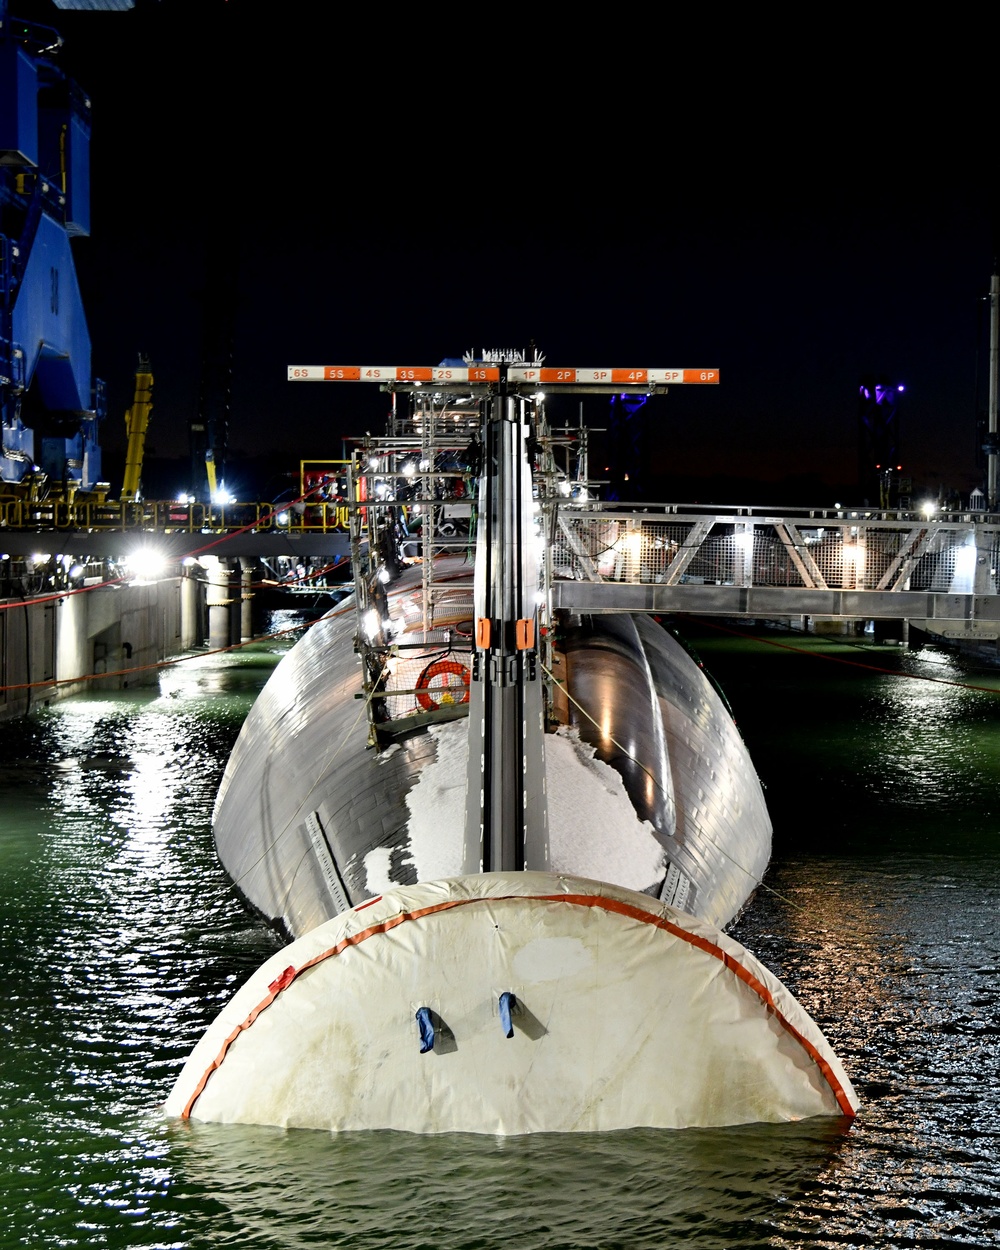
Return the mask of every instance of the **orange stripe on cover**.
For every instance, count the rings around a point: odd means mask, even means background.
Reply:
[[[829,1065],[813,1044],[800,1033],[782,1013],[768,988],[735,958],[710,940],[689,932],[677,924],[627,903],[597,895],[556,894],[497,896],[450,900],[410,912],[400,913],[345,938],[334,946],[310,959],[297,969],[287,968],[269,987],[269,994],[225,1040],[220,1053],[204,1073],[182,1113],[182,1118],[187,1119],[211,1076],[222,1064],[230,1047],[239,1035],[253,1024],[259,1016],[301,973],[376,935],[386,933],[404,923],[470,904],[526,900],[594,907],[651,925],[667,932],[717,959],[730,971],[755,992],[784,1029],[799,1042],[819,1068],[830,1087],[843,1114],[853,1118],[857,1113],[846,1092]],[[377,898],[360,906],[371,906]]]

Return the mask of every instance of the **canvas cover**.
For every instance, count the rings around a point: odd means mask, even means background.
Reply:
[[[327,921],[268,960],[235,995],[196,1046],[165,1106],[168,1116],[332,1130],[393,1129],[424,1133],[455,1131],[508,1134],[542,1131],[606,1131],[638,1126],[681,1128],[854,1114],[858,1103],[847,1077],[819,1029],[790,993],[746,950],[712,926],[642,894],[592,881],[549,873],[484,874],[399,888]]]

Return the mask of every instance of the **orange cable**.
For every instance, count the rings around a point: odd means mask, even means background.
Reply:
[[[50,602],[70,596],[79,594],[107,586],[119,584],[126,581],[126,577],[119,577],[90,586],[72,588],[33,598],[0,602],[0,611],[9,610],[36,604]]]

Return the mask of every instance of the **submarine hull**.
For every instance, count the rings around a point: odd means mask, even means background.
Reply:
[[[296,938],[348,908],[389,889],[462,874],[468,741],[467,703],[457,700],[411,718],[387,748],[374,750],[366,734],[360,662],[352,644],[357,619],[352,597],[316,623],[281,661],[247,718],[223,776],[212,826],[219,859],[248,903],[286,936]],[[546,737],[549,868],[646,892],[723,928],[743,906],[767,868],[772,831],[760,784],[731,714],[697,663],[670,633],[645,616],[582,617],[566,624],[564,725]],[[389,610],[403,626],[419,593],[419,575],[411,571],[389,590]],[[471,589],[456,581],[455,621],[471,613]]]

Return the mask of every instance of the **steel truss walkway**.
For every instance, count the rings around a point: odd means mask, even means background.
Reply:
[[[906,619],[918,627],[952,638],[996,639],[1000,634],[1000,597],[997,593],[997,569],[1000,564],[1000,516],[975,513],[935,517],[909,512],[786,510],[781,515],[754,508],[699,508],[680,505],[631,506],[566,502],[552,509],[549,521],[552,607],[586,612],[645,611],[757,618]]]
[[[1000,516],[977,513],[938,515],[867,510],[727,508],[671,504],[628,505],[563,499],[550,494],[540,501],[545,531],[551,608],[583,612],[639,611],[753,618],[906,619],[917,627],[952,638],[1000,639],[1000,597],[996,575],[1000,562]],[[43,548],[47,539],[78,555],[108,555],[155,538],[166,554],[177,556],[207,543],[222,557],[297,553],[349,556],[348,506],[317,504],[278,519],[273,504],[253,504],[214,509],[168,503],[79,505],[17,502],[0,508],[0,546],[13,555]]]

